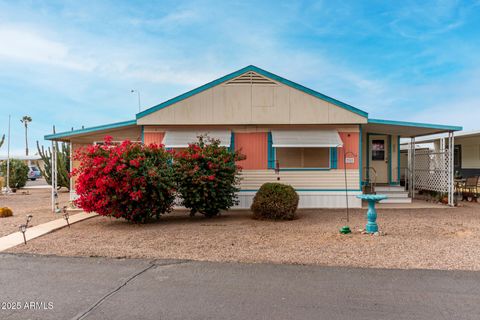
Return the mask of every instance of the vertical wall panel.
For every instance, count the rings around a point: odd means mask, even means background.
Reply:
[[[243,133],[235,132],[234,141],[235,139],[235,150],[240,150],[247,157],[246,160],[241,161],[238,163],[242,168],[246,170],[250,170],[267,169],[268,165],[268,132]]]
[[[344,169],[344,147],[347,153],[352,152],[349,154],[347,154],[347,158],[354,158],[356,163],[351,164],[347,164],[347,169],[358,169],[359,167],[360,156],[359,143],[359,132],[339,132],[340,137],[343,143],[343,147],[337,149],[338,153],[337,164],[337,169]]]
[[[144,144],[147,145],[151,144],[153,143],[158,145],[162,144],[165,132],[144,132]]]

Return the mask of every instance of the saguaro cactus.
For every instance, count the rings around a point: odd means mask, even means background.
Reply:
[[[57,184],[59,188],[64,187],[70,190],[70,180],[69,176],[70,170],[70,147],[68,143],[62,143],[54,142],[57,155],[57,177],[58,179]],[[51,184],[52,170],[52,151],[51,147],[46,148],[43,146],[40,147],[38,140],[37,145],[38,153],[41,157],[44,162],[44,170],[41,169],[42,173],[46,180],[48,184]]]

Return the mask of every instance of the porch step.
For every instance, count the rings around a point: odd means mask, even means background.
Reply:
[[[405,192],[405,191],[404,187],[400,186],[377,186],[376,185],[375,190],[377,193],[390,192]]]
[[[400,186],[377,186],[375,189],[376,194],[380,194],[388,196],[388,199],[380,201],[380,203],[412,203],[412,199],[409,196],[407,191],[405,191],[404,187]]]
[[[378,203],[391,203],[395,204],[406,203],[412,203],[412,199],[410,198],[388,198],[390,199],[383,200]]]
[[[379,194],[386,195],[390,198],[408,198],[408,192],[402,191],[396,191],[378,192],[377,190],[376,194]]]

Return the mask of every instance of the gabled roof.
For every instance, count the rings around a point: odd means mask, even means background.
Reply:
[[[217,79],[199,87],[173,98],[136,114],[136,119],[141,118],[192,96],[239,76],[247,72],[252,71],[262,75],[278,82],[286,85],[310,95],[357,114],[366,118],[368,118],[368,113],[362,110],[325,95],[321,93],[289,80],[267,71],[252,65],[250,65],[241,69]]]

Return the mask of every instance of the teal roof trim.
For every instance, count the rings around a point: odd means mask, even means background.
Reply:
[[[278,82],[289,86],[308,94],[328,102],[352,112],[364,117],[368,118],[368,113],[345,103],[308,88],[279,76],[267,71],[252,65],[250,65],[206,84],[157,105],[136,114],[136,120],[176,103],[213,87],[227,81],[237,77],[247,72],[252,71],[260,74]]]
[[[463,130],[463,127],[459,126],[440,125],[438,124],[418,123],[414,122],[396,121],[390,120],[372,119],[368,119],[368,123],[375,124],[395,125],[398,126],[408,126],[412,127],[427,128],[440,130],[451,131],[459,131]]]
[[[91,127],[87,128],[74,130],[58,133],[43,136],[45,140],[53,140],[67,137],[80,134],[91,133],[104,130],[119,128],[134,125],[136,125],[136,120],[128,120],[130,121],[126,121]]]

